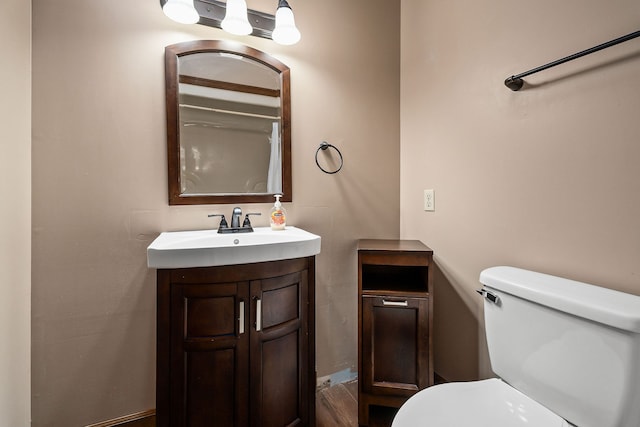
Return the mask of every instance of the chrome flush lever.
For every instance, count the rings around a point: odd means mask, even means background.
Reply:
[[[500,299],[498,295],[489,290],[485,288],[482,288],[475,291],[486,299],[495,304],[500,305]]]

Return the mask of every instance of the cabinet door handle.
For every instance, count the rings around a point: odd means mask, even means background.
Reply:
[[[243,334],[245,331],[245,316],[244,312],[245,306],[244,301],[240,301],[239,304],[239,319],[238,317],[239,323],[239,334]]]
[[[256,299],[256,331],[261,331],[261,313],[262,315],[261,299],[257,298],[259,299]]]
[[[383,302],[383,306],[390,306],[403,307],[407,307],[408,305],[408,301],[391,301],[383,299],[382,302]]]

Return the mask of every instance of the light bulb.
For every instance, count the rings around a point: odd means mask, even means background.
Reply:
[[[225,17],[221,23],[222,29],[232,34],[239,35],[247,35],[252,33],[253,29],[248,21],[247,10],[247,6],[245,0],[227,0]]]
[[[275,22],[275,27],[272,33],[272,38],[276,43],[284,45],[292,45],[300,41],[301,35],[295,24],[294,16],[292,11],[286,0],[281,0],[275,16],[276,24]]]
[[[195,8],[192,0],[167,0],[163,7],[163,11],[167,17],[177,22],[187,24],[193,24],[198,22],[200,18],[199,14]]]

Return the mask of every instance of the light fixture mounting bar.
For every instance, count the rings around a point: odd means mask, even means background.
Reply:
[[[226,3],[221,1],[213,0],[195,0],[194,5],[200,16],[199,24],[217,28],[222,28],[221,23],[224,18],[226,10]],[[263,38],[271,39],[273,30],[275,27],[275,16],[248,8],[248,18],[253,30],[251,35]]]

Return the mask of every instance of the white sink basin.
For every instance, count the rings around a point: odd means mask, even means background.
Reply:
[[[310,256],[320,253],[321,237],[298,228],[287,226],[285,230],[274,231],[267,227],[256,227],[252,233],[217,234],[217,230],[209,230],[166,232],[161,233],[151,244],[147,249],[148,267],[159,269],[201,267],[241,264],[288,259]]]

